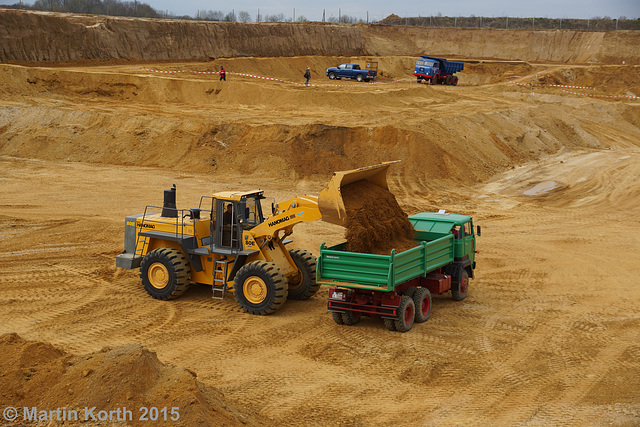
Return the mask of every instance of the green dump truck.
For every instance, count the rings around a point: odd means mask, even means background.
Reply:
[[[410,330],[414,323],[422,323],[428,319],[431,311],[431,295],[451,292],[453,300],[460,301],[466,297],[470,279],[474,278],[476,246],[476,237],[482,233],[479,225],[474,230],[472,217],[440,211],[436,213],[420,213],[408,217],[415,230],[414,235],[417,247],[398,253],[394,250],[388,255],[349,252],[345,250],[346,242],[328,248],[322,243],[316,269],[316,284],[329,286],[328,310],[332,313],[334,321],[339,324],[352,325],[358,322],[363,315],[382,318],[387,329],[402,332]]]

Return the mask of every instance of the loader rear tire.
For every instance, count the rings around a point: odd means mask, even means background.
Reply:
[[[154,250],[146,255],[142,261],[140,267],[140,277],[145,290],[154,298],[161,300],[168,300],[177,298],[185,292],[191,280],[191,270],[186,258],[179,250],[171,248],[160,248]]]
[[[398,310],[399,312],[399,318],[395,322],[395,326],[397,331],[402,332],[407,332],[412,328],[414,321],[415,305],[413,299],[407,295],[403,295],[401,299],[400,305]]]
[[[429,289],[425,288],[419,288],[413,296],[414,303],[415,307],[415,314],[414,318],[416,323],[422,323],[429,319],[431,308],[432,299]]]
[[[293,279],[288,282],[288,299],[305,300],[310,298],[319,290],[320,285],[315,282],[316,272],[316,257],[308,251],[301,249],[291,249],[289,253],[299,271],[299,272]]]
[[[255,261],[247,264],[240,269],[236,275],[234,281],[234,292],[235,298],[241,308],[247,313],[259,315],[264,315],[272,313],[281,307],[287,299],[288,287],[286,282],[278,266],[273,263],[262,261]]]
[[[468,291],[469,283],[469,277],[468,273],[466,269],[462,268],[459,281],[452,283],[451,291],[452,295],[452,299],[455,301],[461,301],[465,299],[467,295]]]

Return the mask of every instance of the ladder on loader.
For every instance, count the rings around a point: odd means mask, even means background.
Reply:
[[[227,288],[228,267],[234,261],[225,257],[215,260],[214,265],[214,279],[212,287],[213,292],[212,299],[223,299]]]

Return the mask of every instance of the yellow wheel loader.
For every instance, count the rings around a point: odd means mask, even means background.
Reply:
[[[269,204],[262,191],[223,192],[201,197],[198,208],[176,209],[176,188],[164,191],[164,206],[147,206],[144,213],[125,217],[124,251],[116,257],[116,267],[128,269],[139,268],[141,281],[146,291],[156,299],[167,300],[176,298],[185,292],[191,282],[213,286],[213,298],[223,299],[226,291],[233,291],[237,302],[247,313],[263,315],[277,311],[288,298],[303,300],[315,295],[319,287],[315,280],[316,257],[306,250],[285,248],[294,226],[301,222],[321,220],[344,226],[347,219],[340,188],[355,181],[366,179],[387,190],[386,176],[388,167],[395,162],[388,162],[377,165],[348,171],[336,172],[327,186],[317,196],[299,196],[283,202]]]

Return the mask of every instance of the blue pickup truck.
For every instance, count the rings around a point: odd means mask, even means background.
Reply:
[[[377,71],[371,70],[361,69],[360,65],[351,63],[344,63],[334,67],[330,67],[326,69],[326,75],[331,79],[337,79],[348,78],[355,79],[359,82],[363,81],[368,82],[377,78]]]
[[[453,74],[464,69],[464,62],[459,62],[449,61],[445,59],[421,55],[419,59],[416,62],[415,69],[413,75],[417,77],[417,82],[421,84],[423,80],[430,80],[431,84],[457,85],[459,78]]]

